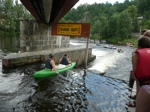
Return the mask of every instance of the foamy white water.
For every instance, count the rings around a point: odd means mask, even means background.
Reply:
[[[88,68],[88,70],[93,71],[95,73],[102,74],[100,73],[104,74],[103,73],[107,72],[107,70],[111,67],[116,67],[117,59],[118,61],[121,57],[122,59],[122,55],[118,55],[117,51],[113,49],[108,49],[109,51],[107,52],[103,50],[105,49],[101,50],[100,49],[98,50],[93,49],[92,53],[97,56],[93,63],[92,62],[92,67]]]

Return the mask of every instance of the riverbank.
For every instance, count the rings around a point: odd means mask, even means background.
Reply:
[[[115,37],[113,38],[111,38],[106,40],[107,42],[108,43],[116,45],[120,45],[127,46],[127,43],[130,43],[134,46],[132,47],[137,47],[138,39],[137,37],[133,37],[124,39]],[[139,36],[140,36],[140,35],[139,34]]]

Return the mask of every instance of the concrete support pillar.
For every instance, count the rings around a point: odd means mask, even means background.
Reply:
[[[45,50],[56,49],[60,47],[61,48],[68,48],[69,46],[69,41],[67,39],[70,37],[64,36],[61,38],[59,37],[61,36],[52,36],[51,33],[51,26],[43,23],[41,23],[34,21],[25,20],[21,20],[20,23],[20,52],[27,52],[40,51]],[[57,39],[58,38],[59,38],[61,39]]]

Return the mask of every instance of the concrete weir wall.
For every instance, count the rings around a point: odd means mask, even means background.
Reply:
[[[34,21],[24,20],[20,20],[20,52],[29,52],[33,51],[48,50],[52,48],[54,49],[59,48],[67,48],[69,47],[69,43],[70,37],[68,36],[52,36],[51,33],[51,27],[50,25],[46,25],[46,24]]]
[[[46,60],[51,52],[49,51],[51,50],[44,50],[40,51],[32,52],[27,52],[15,54],[12,54],[7,56],[2,59],[2,66],[4,69],[8,68],[12,68],[20,66],[27,65],[29,64],[38,62],[43,63],[45,62],[45,58]],[[54,55],[54,59],[56,63],[57,64],[59,60],[64,54],[65,53],[67,53],[69,57],[72,60],[70,61],[75,61],[77,63],[76,66],[80,66],[80,65],[85,63],[85,60],[86,48],[82,47],[77,47],[75,48],[69,48],[59,49],[55,49],[53,52]],[[92,48],[89,48],[88,51],[88,62],[92,61],[97,57],[92,55]]]

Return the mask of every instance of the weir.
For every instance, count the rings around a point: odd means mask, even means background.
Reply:
[[[35,63],[39,62],[41,63],[45,63],[45,59],[47,59],[50,53],[53,53],[50,50],[41,50],[43,51],[28,52],[13,54],[11,54],[7,56],[2,59],[2,67],[5,69],[17,67],[21,66]],[[76,66],[79,66],[85,63],[85,59],[86,49],[85,47],[78,47],[74,48],[70,48],[58,49],[54,49],[53,54],[54,54],[54,59],[57,65],[59,63],[59,59],[66,53],[67,53],[71,61],[75,61],[77,63]],[[92,55],[92,48],[89,48],[88,51],[88,62],[92,61],[97,57],[94,55]]]

